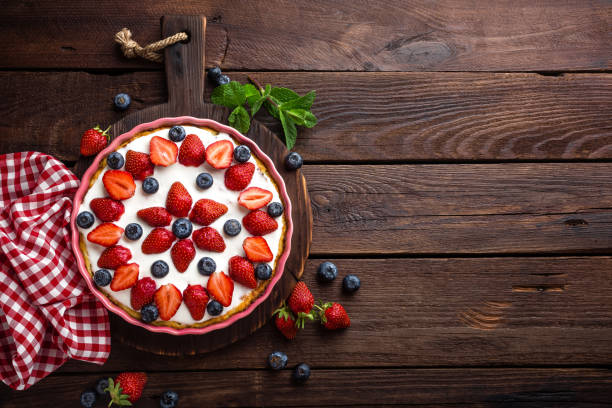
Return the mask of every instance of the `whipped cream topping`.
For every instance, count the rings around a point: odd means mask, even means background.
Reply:
[[[136,262],[139,266],[139,279],[150,276],[157,284],[157,288],[170,282],[182,292],[190,284],[199,284],[206,288],[208,277],[200,274],[197,269],[197,262],[203,257],[210,257],[216,262],[217,270],[228,274],[228,261],[233,255],[245,256],[242,244],[245,238],[251,236],[242,225],[242,231],[236,236],[232,237],[223,232],[223,224],[230,219],[236,219],[242,224],[242,218],[250,211],[238,204],[238,197],[240,193],[226,188],[224,182],[225,169],[218,170],[206,163],[197,167],[185,166],[177,162],[167,167],[156,166],[153,175],[159,182],[159,190],[153,194],[146,194],[142,188],[142,181],[135,180],[136,188],[134,196],[124,201],[125,213],[114,224],[124,228],[131,223],[139,223],[143,229],[143,237],[133,242],[123,235],[117,245],[122,245],[131,251],[132,257],[129,263]],[[226,205],[229,211],[209,226],[219,231],[225,242],[227,248],[221,253],[206,251],[195,246],[196,256],[185,272],[180,273],[173,264],[169,250],[159,254],[144,254],[141,249],[141,244],[153,228],[137,217],[136,213],[141,209],[158,206],[165,207],[166,198],[171,185],[179,180],[188,191],[193,200],[192,206],[201,198],[211,199]],[[116,150],[125,157],[128,149],[149,154],[149,144],[152,137],[157,136],[168,138],[168,128],[161,128],[138,138]],[[255,164],[255,172],[249,187],[260,187],[273,193],[272,202],[282,202],[276,185],[270,177],[260,169],[253,157],[248,160]],[[277,258],[281,255],[279,251],[285,222],[283,217],[276,218],[279,226],[275,231],[264,236],[275,258],[268,263],[273,269]],[[192,126],[183,126],[187,134],[196,134],[206,147],[217,140],[230,140],[236,147],[236,142],[226,133],[213,134],[208,130]],[[102,181],[102,176],[109,168],[105,168],[86,194],[79,211],[91,211],[90,204],[93,199],[108,196]],[[219,316],[210,316],[207,311],[200,321],[194,320],[183,302],[171,320],[182,324],[189,325]],[[237,307],[252,290],[234,281],[234,290],[231,305],[223,310],[222,315]],[[85,240],[93,272],[98,269],[97,262],[101,254],[106,248]],[[130,307],[130,289],[119,291],[113,291],[108,287],[98,288],[124,305]],[[170,271],[164,278],[154,278],[151,273],[151,265],[157,260],[163,260],[168,264]],[[213,184],[210,188],[203,190],[196,185],[196,176],[203,172],[209,172],[213,178]],[[85,236],[102,222],[95,216],[95,223],[88,229],[78,228]],[[204,226],[193,223],[193,231]],[[179,149],[182,142],[178,142]],[[171,224],[167,229],[171,230]]]

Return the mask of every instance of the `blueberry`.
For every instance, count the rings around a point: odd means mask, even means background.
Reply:
[[[202,257],[198,262],[197,267],[200,274],[205,276],[209,276],[216,271],[216,263],[212,258],[208,257]]]
[[[179,398],[178,394],[176,392],[172,391],[166,391],[161,395],[160,400],[160,406],[161,408],[168,407],[175,407],[178,402]]]
[[[225,233],[230,236],[234,236],[238,235],[241,231],[241,225],[239,221],[235,219],[231,219],[226,221],[223,228]]]
[[[109,271],[105,269],[99,269],[94,273],[94,277],[93,278],[96,285],[101,287],[106,286],[110,283],[112,279],[111,275]]]
[[[207,308],[207,312],[212,316],[216,316],[222,313],[223,307],[218,301],[214,300],[213,300],[208,303]]]
[[[220,75],[217,79],[216,81],[218,85],[224,85],[229,83],[230,82],[230,78],[226,75]]]
[[[131,102],[131,99],[129,95],[124,93],[118,93],[114,98],[114,103],[115,107],[119,110],[126,110],[129,106]]]
[[[222,72],[220,68],[216,66],[211,68],[207,71],[207,78],[213,82],[217,82],[219,77],[222,75]]]
[[[167,263],[165,261],[161,260],[156,260],[151,266],[151,274],[156,278],[162,278],[166,276],[169,272],[169,267]]]
[[[109,384],[108,378],[100,378],[96,383],[95,387],[95,391],[100,395],[102,396],[106,395],[107,391],[105,391]]]
[[[268,355],[268,366],[274,370],[280,370],[285,368],[287,364],[288,360],[288,358],[286,354],[282,352],[278,351],[276,351]]]
[[[210,173],[201,173],[197,176],[196,181],[196,183],[199,188],[203,189],[207,189],[211,187],[213,183],[213,179]]]
[[[331,262],[327,261],[320,264],[317,270],[317,277],[319,281],[324,282],[330,282],[334,280],[337,276],[338,272],[336,265]]]
[[[185,129],[181,126],[173,126],[169,131],[169,138],[173,141],[175,142],[179,142],[185,139],[186,135],[186,133]]]
[[[141,226],[137,223],[131,223],[126,226],[124,234],[130,240],[135,241],[133,240],[138,240],[142,235],[143,234],[143,230]]]
[[[84,212],[79,213],[76,220],[78,226],[82,228],[88,228],[92,226],[94,222],[94,216],[91,212],[87,211],[82,211]]]
[[[95,391],[91,390],[87,390],[83,392],[82,392],[80,396],[80,402],[82,407],[89,408],[93,407],[96,401],[97,397]]]
[[[107,160],[107,164],[109,168],[114,169],[119,169],[123,166],[125,162],[124,158],[120,153],[116,152],[113,152],[108,155]]]
[[[159,182],[153,177],[147,177],[143,180],[142,185],[143,191],[148,194],[153,194],[157,192],[159,188]]]
[[[351,293],[357,291],[360,287],[360,279],[355,275],[350,274],[352,275],[348,275],[343,278],[343,290],[346,292]]]
[[[153,304],[150,304],[143,306],[140,312],[141,314],[141,318],[145,323],[149,323],[158,319],[159,315],[159,313],[157,307]]]
[[[308,379],[310,375],[310,366],[304,363],[299,363],[295,368],[292,374],[292,377],[295,382],[299,384],[305,383]]]
[[[268,205],[267,210],[268,214],[272,217],[278,217],[283,214],[284,209],[281,203],[277,202],[273,202]]]
[[[179,218],[173,222],[172,226],[172,230],[174,234],[177,238],[182,239],[187,238],[192,233],[193,227],[192,223],[186,218]]]
[[[239,162],[246,162],[250,159],[251,155],[251,152],[248,146],[244,145],[238,145],[234,150],[233,156],[236,161]]]
[[[302,167],[303,163],[303,160],[301,156],[297,152],[293,152],[286,156],[285,163],[285,165],[288,170],[296,170]]]
[[[266,280],[270,278],[272,273],[272,268],[267,264],[258,264],[256,268],[255,269],[255,274],[257,279],[262,280]]]

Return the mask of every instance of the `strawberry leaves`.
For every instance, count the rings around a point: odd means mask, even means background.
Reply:
[[[113,379],[109,377],[108,381],[109,385],[104,391],[109,392],[110,398],[111,396],[111,401],[109,402],[108,407],[111,407],[113,403],[122,406],[132,406],[132,404],[129,400],[129,394],[124,394],[120,383],[115,384]]]

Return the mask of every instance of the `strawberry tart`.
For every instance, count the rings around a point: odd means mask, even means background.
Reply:
[[[180,124],[137,129],[120,137],[101,153],[84,179],[87,184],[74,219],[80,254],[92,288],[101,293],[126,318],[140,325],[178,330],[211,327],[247,311],[260,298],[267,295],[281,273],[289,250],[290,206],[283,182],[269,158],[251,141],[232,129],[212,121],[194,120],[195,124],[173,121]]]

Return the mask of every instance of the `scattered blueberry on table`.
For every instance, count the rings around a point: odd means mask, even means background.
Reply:
[[[208,173],[204,172],[199,174],[196,179],[196,184],[199,188],[203,189],[207,189],[210,188],[213,184],[213,178],[210,173]]]
[[[212,258],[208,257],[202,257],[198,262],[197,267],[200,274],[205,276],[209,276],[216,271],[216,264],[214,260]]]
[[[106,388],[110,385],[109,384],[108,378],[104,377],[105,378],[100,378],[96,383],[95,387],[95,391],[99,394],[97,395],[103,396],[107,394]]]
[[[114,169],[119,169],[124,166],[125,161],[123,156],[121,153],[117,152],[113,152],[108,155],[107,160],[107,164],[109,168]]]
[[[186,133],[185,129],[181,126],[176,125],[178,126],[173,126],[169,131],[169,139],[175,142],[179,142],[185,139],[186,135]]]
[[[86,390],[81,393],[80,398],[80,402],[81,406],[85,408],[89,408],[93,407],[96,401],[97,397],[96,392],[92,390]]]
[[[161,395],[160,400],[160,408],[174,408],[176,407],[178,403],[179,397],[177,393],[173,391],[166,391]]]
[[[143,191],[148,194],[153,194],[157,192],[159,188],[159,182],[153,177],[147,177],[143,180],[142,185]]]
[[[220,85],[224,85],[229,83],[230,82],[230,78],[226,75],[221,75],[218,77],[217,84]]]
[[[283,369],[287,366],[288,358],[286,354],[282,352],[278,351],[276,351],[268,355],[268,366],[274,370],[279,370]]]
[[[233,156],[236,161],[239,162],[246,162],[250,159],[251,155],[251,152],[248,146],[244,145],[238,145],[234,150]]]
[[[255,269],[255,274],[257,279],[262,280],[266,280],[270,278],[272,273],[272,269],[269,264],[265,264],[261,263],[263,264],[258,264]]]
[[[292,374],[292,378],[296,383],[301,384],[305,383],[308,379],[310,376],[310,366],[304,363],[299,363],[295,368]]]
[[[285,167],[289,170],[296,170],[302,167],[303,163],[303,159],[299,153],[295,152],[291,152],[286,156],[285,163]]]
[[[218,79],[221,75],[222,73],[221,69],[217,66],[210,68],[207,72],[207,78],[211,81],[215,83],[216,83]]]
[[[109,285],[112,279],[111,275],[109,271],[105,269],[100,269],[96,271],[95,271],[93,279],[94,279],[94,282],[97,286],[102,287]]]
[[[350,275],[345,276],[343,280],[343,290],[346,292],[351,293],[357,291],[360,287],[360,279],[355,275],[350,274]]]
[[[79,213],[76,220],[78,226],[82,228],[88,228],[92,226],[94,222],[94,216],[91,212],[87,211],[82,211],[84,212]]]
[[[321,263],[317,269],[317,277],[320,282],[330,282],[334,280],[337,276],[338,272],[336,265],[328,261],[324,261],[326,262]]]
[[[189,237],[193,230],[193,226],[190,220],[186,218],[179,218],[173,222],[172,226],[172,230],[174,234],[177,238],[182,239]]]
[[[129,106],[131,102],[131,99],[129,95],[125,93],[118,93],[114,98],[114,103],[115,107],[119,110],[126,110]]]
[[[124,233],[127,238],[132,241],[137,240],[142,236],[143,232],[143,230],[141,226],[137,223],[131,223],[126,226]]]
[[[159,317],[159,312],[157,308],[154,304],[148,304],[143,307],[140,311],[141,315],[141,318],[143,322],[148,323],[152,322],[158,319]]]
[[[283,214],[284,209],[281,203],[277,202],[273,202],[268,205],[267,210],[268,214],[272,217],[276,218]]]
[[[156,260],[151,266],[151,274],[156,278],[162,278],[166,276],[169,272],[169,267],[167,263],[165,261],[161,260]]]
[[[207,308],[207,312],[212,316],[216,316],[222,313],[223,307],[218,301],[214,300],[213,300],[208,303]]]
[[[241,231],[242,227],[239,221],[235,219],[231,219],[226,221],[223,228],[225,233],[230,236],[234,236],[238,235]]]

